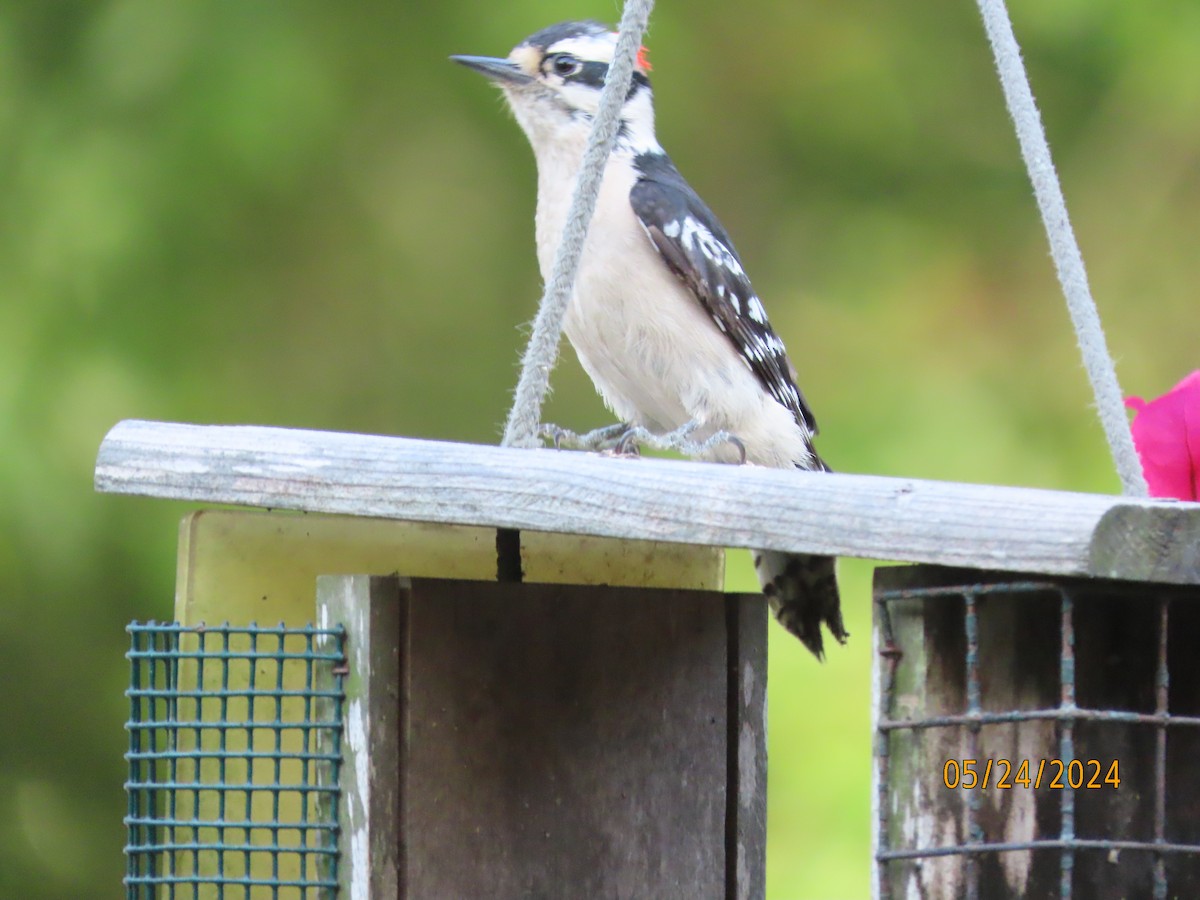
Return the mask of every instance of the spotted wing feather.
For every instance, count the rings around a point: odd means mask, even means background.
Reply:
[[[631,206],[665,263],[690,290],[770,394],[793,413],[812,435],[818,432],[814,416],[795,383],[794,372],[782,342],[771,327],[763,307],[753,289],[730,238],[711,211],[669,161],[662,154],[644,154],[635,159],[639,177],[630,193]]]

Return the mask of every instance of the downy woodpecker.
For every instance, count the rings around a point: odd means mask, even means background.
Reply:
[[[817,424],[795,381],[795,372],[723,226],[679,173],[656,139],[649,69],[643,47],[622,110],[619,134],[605,169],[564,325],[570,342],[608,407],[625,423],[659,435],[678,433],[699,440],[725,431],[737,440],[709,443],[703,458],[784,468],[828,470],[812,446]],[[570,22],[551,26],[523,40],[506,59],[457,55],[451,59],[485,75],[500,87],[537,157],[536,244],[541,273],[548,281],[586,143],[618,34],[596,22]],[[822,622],[840,643],[845,639],[833,558],[756,550],[753,560],[765,593],[779,621],[819,658],[823,655]]]

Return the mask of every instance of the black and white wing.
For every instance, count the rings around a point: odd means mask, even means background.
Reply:
[[[818,431],[814,417],[796,384],[794,372],[783,343],[770,325],[763,306],[752,287],[731,240],[715,216],[675,168],[669,158],[660,153],[643,153],[634,160],[639,176],[629,197],[634,212],[669,268],[688,287],[773,398],[790,410],[812,435]]]

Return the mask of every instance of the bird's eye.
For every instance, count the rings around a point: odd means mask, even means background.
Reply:
[[[564,78],[576,74],[582,67],[581,60],[570,54],[563,53],[555,55],[552,62],[552,69],[554,73]]]

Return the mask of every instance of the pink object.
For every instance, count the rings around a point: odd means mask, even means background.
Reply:
[[[1134,443],[1140,458],[1151,496],[1195,501],[1200,499],[1200,369],[1185,377],[1167,393],[1148,402],[1138,397],[1129,397],[1125,405],[1137,412],[1131,426]]]

